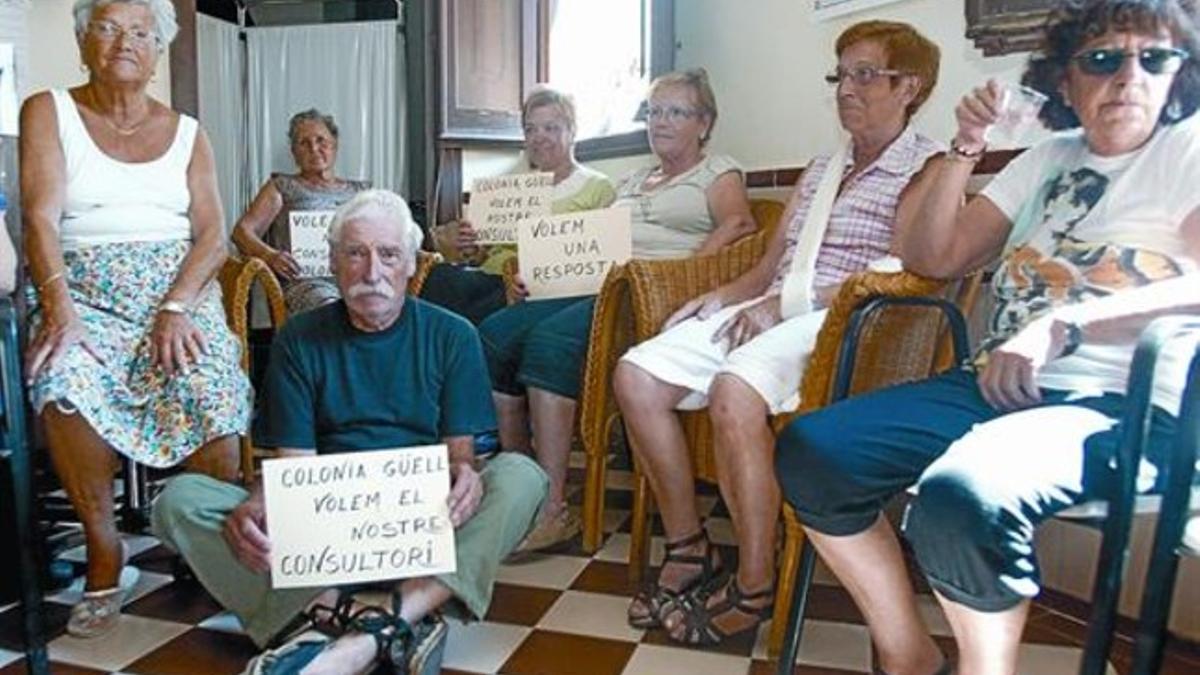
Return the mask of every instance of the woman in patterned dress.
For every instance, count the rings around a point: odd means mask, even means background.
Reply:
[[[226,257],[223,222],[211,148],[199,124],[148,96],[146,90],[158,60],[178,29],[170,0],[77,0],[74,10],[77,40],[89,81],[77,88],[39,93],[25,102],[21,115],[20,157],[25,243],[30,271],[30,336],[25,369],[32,404],[44,426],[52,462],[81,521],[87,545],[87,579],[82,600],[72,608],[67,631],[79,637],[98,637],[115,627],[125,590],[118,586],[123,554],[114,520],[113,477],[122,456],[156,468],[179,465],[229,481],[237,479],[238,435],[246,432],[250,413],[251,386],[239,366],[239,345],[225,324],[219,288],[212,280]]]
[[[288,134],[292,154],[299,171],[295,174],[273,174],[236,224],[232,238],[240,252],[265,260],[281,281],[289,314],[295,314],[338,300],[339,293],[332,277],[301,278],[301,266],[293,256],[289,228],[290,214],[294,211],[332,211],[357,193],[372,187],[368,181],[340,179],[333,174],[338,146],[338,128],[332,116],[312,109],[295,114],[290,120]]]

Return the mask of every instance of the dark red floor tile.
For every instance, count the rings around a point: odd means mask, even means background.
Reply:
[[[576,578],[571,587],[572,590],[611,594],[632,597],[637,591],[640,584],[629,580],[627,564],[592,560]],[[649,573],[652,579],[657,572],[657,568],[650,568]]]
[[[122,669],[123,672],[140,675],[233,675],[242,671],[247,661],[259,651],[247,636],[197,628],[175,638]]]
[[[536,624],[562,593],[557,590],[529,587],[498,583],[494,587],[492,600],[485,620],[493,622],[532,626]]]
[[[634,643],[540,630],[534,630],[515,651],[500,670],[507,675],[620,675],[637,647]]]
[[[126,606],[123,611],[129,614],[190,624],[197,624],[222,612],[223,608],[196,582],[175,582],[162,587]]]

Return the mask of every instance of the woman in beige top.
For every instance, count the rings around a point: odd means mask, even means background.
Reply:
[[[618,187],[616,206],[629,206],[632,214],[633,258],[676,258],[710,254],[755,229],[740,169],[727,157],[706,152],[705,146],[717,117],[715,98],[703,69],[663,75],[650,85],[647,131],[658,165],[635,173]],[[499,421],[502,448],[523,451],[535,447],[537,460],[550,477],[550,489],[537,526],[521,547],[524,552],[548,547],[575,537],[581,526],[566,508],[564,490],[578,394],[595,300],[595,296],[522,302],[492,315],[479,326],[487,357]],[[531,444],[530,427],[537,442]]]

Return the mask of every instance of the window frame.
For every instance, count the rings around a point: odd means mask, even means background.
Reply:
[[[444,145],[467,148],[521,148],[524,141],[519,122],[519,110],[515,126],[510,113],[502,119],[494,116],[484,124],[469,127],[449,125],[451,120],[471,119],[471,115],[455,108],[452,94],[453,84],[453,67],[458,57],[454,40],[450,32],[456,0],[441,0],[440,24],[441,90],[439,98],[439,142]],[[562,0],[518,0],[521,4],[521,37],[520,44],[521,86],[520,99],[524,100],[535,82],[547,80],[549,71],[549,21],[551,2]],[[675,0],[643,0],[643,11],[649,11],[650,38],[644,46],[648,60],[650,79],[673,70],[676,46],[674,32]],[[644,128],[623,133],[581,140],[576,143],[576,157],[581,161],[587,161],[644,154],[651,152]]]

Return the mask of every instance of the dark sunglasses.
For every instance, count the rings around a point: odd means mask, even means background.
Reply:
[[[1128,52],[1117,48],[1087,50],[1073,57],[1079,68],[1085,74],[1099,76],[1110,76],[1120,71],[1127,57],[1136,56],[1141,68],[1149,74],[1158,75],[1178,72],[1184,63],[1190,56],[1186,51],[1176,48],[1152,47],[1133,52]]]

